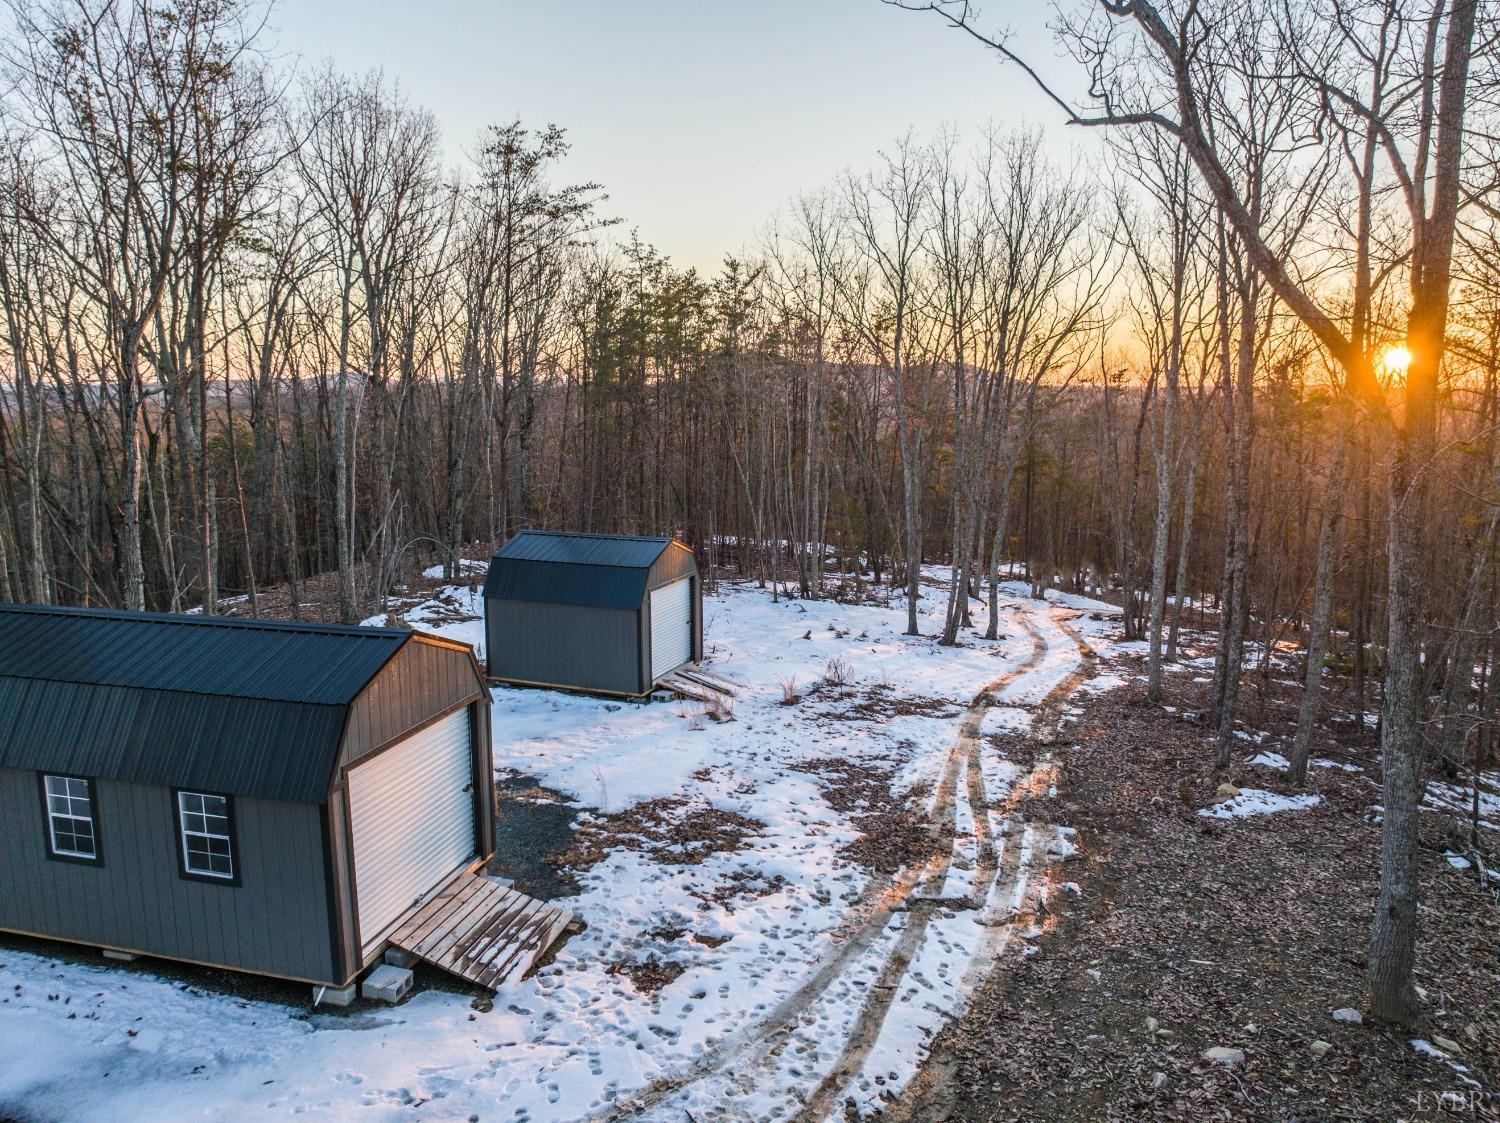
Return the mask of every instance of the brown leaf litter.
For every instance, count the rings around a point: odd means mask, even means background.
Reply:
[[[1213,796],[1212,743],[1204,726],[1145,703],[1138,689],[1126,688],[1082,702],[1084,712],[1069,732],[1056,799],[1027,811],[1078,827],[1085,858],[1068,872],[1082,884],[1058,903],[1063,919],[1028,955],[1008,955],[984,983],[967,1012],[940,1035],[932,1059],[891,1114],[896,1118],[932,1120],[1363,1120],[1455,1118],[1450,1106],[1462,1102],[1465,1118],[1496,1119],[1497,1100],[1474,1094],[1449,1064],[1414,1050],[1412,1038],[1449,1038],[1470,1078],[1492,1090],[1500,1079],[1500,914],[1495,894],[1443,860],[1444,816],[1423,815],[1422,906],[1416,982],[1425,989],[1427,1025],[1419,1030],[1336,1021],[1333,1010],[1363,1005],[1370,912],[1378,884],[1379,827],[1366,812],[1380,797],[1374,744],[1330,734],[1313,755],[1353,761],[1364,771],[1313,768],[1307,789],[1323,799],[1310,809],[1229,821],[1211,820],[1195,812]],[[1251,690],[1243,711],[1248,732],[1271,731],[1271,738],[1238,751],[1241,761],[1284,737],[1295,690]],[[1281,774],[1239,763],[1233,773],[1254,786],[1290,790]],[[1201,709],[1203,686],[1170,680],[1175,706]],[[1207,1064],[1201,1053],[1215,1047],[1243,1050],[1242,1064]]]
[[[685,797],[662,797],[638,803],[621,811],[580,816],[572,843],[555,861],[560,866],[589,866],[604,859],[612,851],[623,849],[643,851],[656,862],[677,865],[697,865],[713,853],[729,853],[744,849],[763,826],[758,820]]]
[[[892,791],[895,769],[881,758],[866,758],[859,761],[832,757],[809,760],[792,766],[793,770],[820,777],[823,797],[834,810],[846,815],[859,832],[859,838],[840,847],[840,857],[886,873],[924,860],[941,847],[928,822],[910,806],[909,795]]]

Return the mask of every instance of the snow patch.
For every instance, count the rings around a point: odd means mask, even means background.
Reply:
[[[1262,789],[1242,788],[1239,795],[1197,812],[1201,816],[1222,819],[1233,819],[1309,808],[1321,802],[1321,796],[1306,794],[1290,796]]]
[[[981,736],[985,736],[1026,731],[1031,727],[1031,714],[1024,709],[1012,706],[995,706],[987,710],[981,721],[979,732]]]
[[[1473,814],[1474,789],[1467,783],[1453,784],[1431,780],[1427,786],[1423,805],[1428,809],[1462,816],[1466,819]],[[1479,825],[1490,830],[1500,830],[1500,778],[1494,773],[1481,773],[1478,794]]]
[[[460,558],[458,564],[459,574],[470,574],[488,571],[488,563],[474,559],[464,559]],[[444,575],[444,567],[441,563],[430,567],[422,571],[422,577],[433,580],[443,579]]]
[[[1352,772],[1362,772],[1363,770],[1359,765],[1322,758],[1314,758],[1309,762],[1312,766],[1320,768],[1329,768]]]
[[[1247,765],[1268,767],[1281,771],[1286,771],[1290,766],[1288,759],[1280,754],[1267,750],[1263,750],[1247,761]]]

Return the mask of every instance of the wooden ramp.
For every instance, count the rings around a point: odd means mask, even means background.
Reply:
[[[473,873],[460,877],[405,921],[390,938],[390,944],[460,977],[493,990],[522,976],[574,920],[570,910],[524,895],[483,874]]]
[[[668,689],[681,696],[710,703],[715,695],[734,698],[741,685],[722,676],[704,670],[699,666],[690,664],[657,679],[657,687]]]

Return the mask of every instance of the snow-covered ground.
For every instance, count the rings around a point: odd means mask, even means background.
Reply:
[[[807,1099],[824,1115],[842,1113],[845,1098],[870,1109],[909,1080],[930,1038],[1007,944],[1038,933],[1025,916],[1052,883],[1046,866],[1073,850],[1067,829],[1011,820],[1010,808],[1050,783],[1046,761],[1027,772],[1001,757],[989,735],[1025,729],[1081,679],[1078,635],[1107,655],[1113,608],[1069,596],[1031,602],[1018,584],[1002,603],[1001,640],[938,646],[943,590],[931,586],[921,604],[923,637],[904,636],[905,608],[779,600],[751,586],[728,587],[705,601],[706,664],[743,687],[730,721],[717,721],[696,703],[638,705],[538,690],[494,690],[496,770],[526,774],[580,803],[580,822],[596,827],[643,801],[662,800],[665,817],[723,813],[740,825],[736,845],[688,855],[632,837],[615,838],[567,903],[588,926],[534,977],[506,986],[482,1013],[462,994],[429,989],[397,1007],[325,1014],[221,993],[146,973],[122,972],[0,948],[0,1113],[54,1120],[257,1119],[309,1114],[341,1119],[581,1119],[628,1111],[659,1119],[792,1117]],[[919,869],[881,873],[841,853],[859,838],[857,811],[837,810],[827,761],[885,772],[949,833],[951,848]],[[456,585],[403,615],[410,624],[482,646],[479,597]],[[652,959],[682,970],[657,991],[640,990],[620,968]],[[850,681],[843,689],[825,684],[831,666]],[[784,706],[784,686],[804,696]]]

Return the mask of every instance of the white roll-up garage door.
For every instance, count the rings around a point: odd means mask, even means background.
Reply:
[[[686,578],[650,591],[651,638],[651,671],[654,680],[692,661],[693,634],[692,613],[692,578]]]
[[[348,776],[359,931],[364,954],[371,952],[402,917],[477,857],[469,712],[467,706],[350,770]]]

